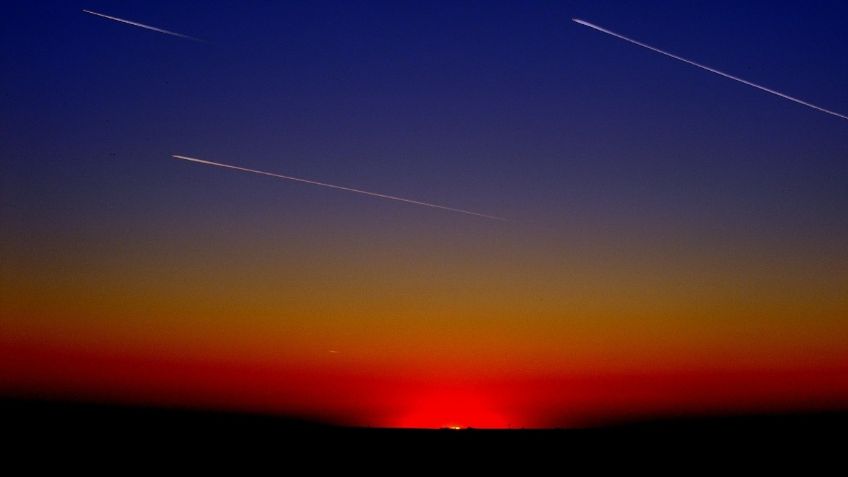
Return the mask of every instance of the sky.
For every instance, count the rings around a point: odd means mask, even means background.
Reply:
[[[554,2],[439,2],[34,1],[9,4],[0,20],[0,394],[274,412],[355,425],[417,427],[571,427],[634,415],[778,411],[848,407],[848,122],[671,59],[570,21],[577,18],[836,112],[848,114],[848,4],[842,1]],[[193,157],[503,217],[493,220],[177,160],[172,155]],[[83,8],[204,40],[199,42],[89,15]]]

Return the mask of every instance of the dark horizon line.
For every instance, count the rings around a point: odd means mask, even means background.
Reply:
[[[0,418],[12,428],[15,422],[24,425],[40,422],[44,424],[61,425],[79,421],[96,427],[178,425],[198,425],[202,427],[259,427],[268,429],[326,431],[371,431],[390,432],[397,431],[449,433],[467,433],[550,432],[574,432],[648,430],[747,430],[815,427],[833,427],[844,429],[848,424],[848,405],[795,410],[754,412],[748,411],[704,412],[634,413],[606,419],[595,419],[593,424],[570,426],[519,426],[498,428],[467,426],[456,429],[448,427],[401,427],[343,424],[330,419],[304,415],[180,405],[136,404],[98,400],[32,396],[0,395]]]

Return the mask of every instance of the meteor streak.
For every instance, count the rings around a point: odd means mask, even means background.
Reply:
[[[136,22],[115,17],[83,9],[82,11],[86,13],[104,18],[118,22],[127,24],[161,33],[199,42],[204,42],[204,40],[178,33],[166,30]]]
[[[242,167],[220,163],[178,155],[172,155],[173,158],[202,164],[246,172],[314,185],[361,194],[423,206],[491,219],[505,221],[506,219],[499,217],[456,208],[455,208],[388,195],[341,186],[300,178],[267,172]]]
[[[823,108],[799,99],[737,77],[667,52],[646,44],[614,32],[580,19],[574,18],[572,20],[577,23],[607,34],[661,54],[711,72],[761,90],[816,110],[848,120],[848,116],[832,111]]]

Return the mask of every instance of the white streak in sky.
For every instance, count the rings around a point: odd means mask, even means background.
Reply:
[[[136,22],[115,17],[110,16],[92,11],[83,9],[83,12],[118,22],[127,24],[161,33],[199,42],[204,42],[204,40],[178,33],[166,30]]]
[[[580,19],[574,18],[572,20],[577,23],[591,28],[653,51],[697,67],[753,87],[816,110],[848,120],[848,116],[832,111],[820,107],[799,99],[737,77],[681,57],[664,51],[633,39],[627,37]]]
[[[362,194],[380,198],[393,200],[423,206],[491,219],[505,221],[506,219],[499,217],[484,214],[435,204],[367,191],[346,187],[300,178],[267,172],[194,158],[178,155],[172,155],[173,158],[202,164],[246,172],[299,182]]]

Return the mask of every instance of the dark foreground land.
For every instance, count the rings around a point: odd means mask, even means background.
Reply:
[[[133,449],[198,447],[212,449],[244,447],[284,449],[289,452],[305,449],[363,449],[383,453],[427,449],[452,452],[484,449],[491,454],[529,450],[573,451],[601,444],[660,452],[672,447],[712,449],[730,446],[740,449],[759,447],[774,449],[796,449],[800,446],[813,447],[819,450],[848,448],[848,412],[838,411],[784,414],[709,416],[685,416],[636,420],[587,429],[511,430],[446,430],[357,428],[334,426],[300,419],[266,415],[153,407],[110,405],[51,400],[0,398],[0,421],[4,438],[14,447],[36,449],[58,446],[65,448],[100,449],[108,447]]]

